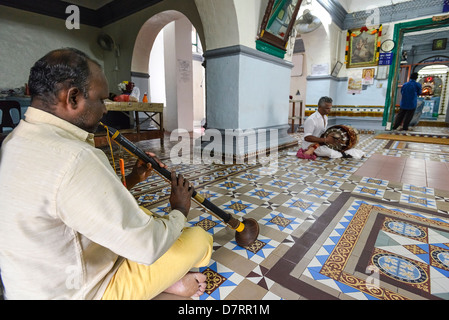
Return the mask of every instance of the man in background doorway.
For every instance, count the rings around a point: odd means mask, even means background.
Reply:
[[[392,129],[395,130],[402,124],[402,130],[409,131],[409,125],[413,117],[415,110],[417,106],[417,100],[418,96],[422,94],[422,88],[421,84],[416,81],[418,77],[418,73],[414,73],[410,76],[410,80],[403,85],[401,89],[402,98],[400,105],[400,110],[395,121]]]

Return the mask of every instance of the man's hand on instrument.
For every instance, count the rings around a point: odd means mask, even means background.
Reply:
[[[153,169],[151,164],[150,163],[146,163],[142,160],[138,159],[133,170],[135,173],[139,178],[139,182],[141,182],[147,179],[151,174]],[[168,167],[160,161],[156,156],[154,153],[148,152],[144,152],[148,155],[154,159],[160,167],[164,168]]]
[[[138,159],[135,164],[131,173],[126,177],[127,185],[128,189],[131,189],[134,185],[147,179],[151,174],[153,169],[151,164]],[[146,152],[146,154],[153,158],[162,168],[166,168],[167,166],[160,161],[153,152]]]
[[[330,134],[326,137],[325,141],[326,139],[326,145],[330,145],[332,146],[337,145],[335,144],[339,143],[339,141],[340,139],[333,136],[335,135]]]
[[[190,187],[190,182],[180,174],[177,177],[175,171],[171,171],[171,193],[169,201],[172,209],[175,210],[175,209],[180,211],[187,217],[190,209],[191,201],[192,194],[194,189]]]

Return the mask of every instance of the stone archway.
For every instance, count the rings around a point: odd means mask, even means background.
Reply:
[[[154,45],[155,40],[162,30],[170,35],[164,41],[163,47],[165,48],[161,62],[165,71],[158,81],[164,81],[165,85],[164,89],[166,98],[164,101],[151,101],[154,102],[163,102],[166,107],[164,113],[164,126],[167,131],[172,131],[179,128],[185,129],[191,133],[194,128],[194,96],[197,96],[193,83],[194,83],[193,74],[194,70],[192,52],[191,32],[193,23],[182,13],[175,10],[167,10],[154,15],[143,24],[137,36],[134,47],[131,65],[132,75],[135,80],[134,82],[139,81],[141,87],[145,87],[145,91],[151,92],[149,77],[151,73],[150,66],[150,58]],[[198,67],[196,63],[195,68],[195,73]]]
[[[155,40],[160,31],[168,24],[185,16],[181,12],[173,10],[169,10],[157,14],[148,19],[142,26],[137,36],[135,43],[132,57],[131,68],[131,72],[148,72],[149,59],[152,47]]]

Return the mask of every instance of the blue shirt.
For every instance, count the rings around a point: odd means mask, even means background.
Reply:
[[[417,99],[418,95],[420,95],[422,91],[422,87],[421,84],[412,79],[408,82],[403,85],[401,89],[402,99],[400,104],[400,108],[409,110],[414,109],[417,107]]]

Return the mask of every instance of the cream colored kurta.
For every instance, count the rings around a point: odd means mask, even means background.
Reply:
[[[180,211],[174,210],[164,218],[156,219],[144,213],[128,190],[123,186],[104,153],[93,145],[93,135],[63,120],[43,111],[30,107],[25,114],[25,118],[5,140],[0,153],[0,270],[5,288],[6,299],[96,299],[100,297],[123,257],[142,264],[151,264],[167,251],[182,232],[186,219]]]
[[[311,144],[316,144],[304,140],[305,137],[310,136],[321,137],[326,131],[328,123],[328,115],[321,115],[317,110],[313,114],[308,117],[304,123],[304,132],[302,144],[302,149],[307,150]],[[343,157],[341,153],[328,147],[324,145],[320,145],[314,152],[317,156],[333,158],[339,158]]]

